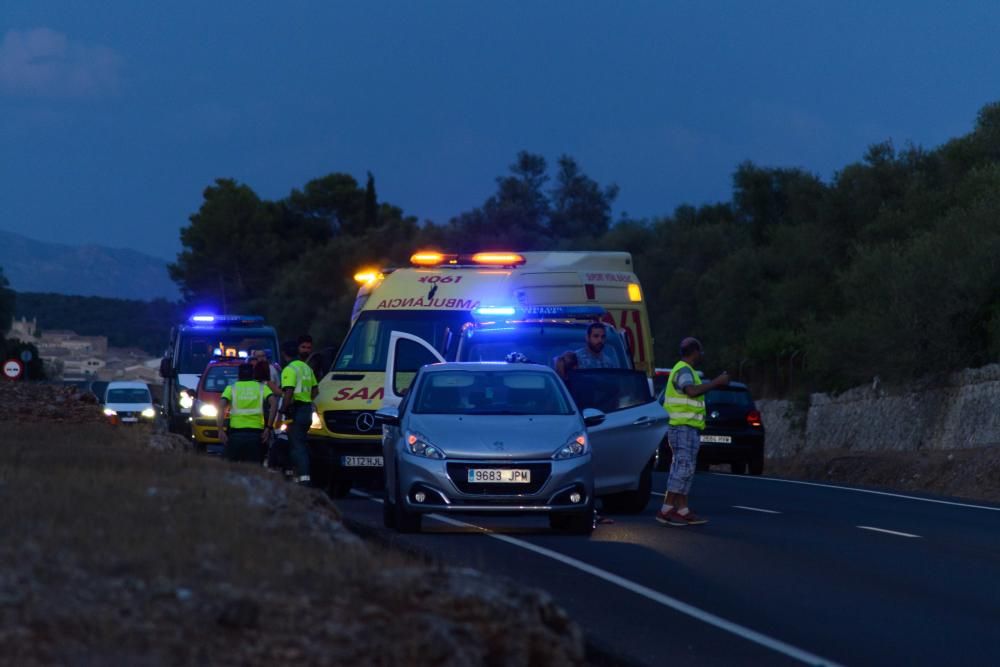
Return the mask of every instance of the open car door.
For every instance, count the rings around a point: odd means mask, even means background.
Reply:
[[[579,409],[593,408],[605,412],[606,418],[602,424],[587,429],[592,449],[595,492],[598,496],[623,492],[640,491],[650,473],[646,471],[667,428],[668,415],[651,394],[646,376],[643,372],[630,369],[592,369],[571,371],[566,384]],[[648,488],[645,492],[648,499]]]
[[[393,331],[390,335],[385,378],[383,406],[398,407],[415,376],[421,366],[446,361],[443,357],[430,343],[419,337],[405,332]]]

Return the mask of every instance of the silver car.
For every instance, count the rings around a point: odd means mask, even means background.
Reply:
[[[586,428],[603,422],[604,414],[596,410],[579,410],[554,370],[535,364],[479,363],[440,363],[420,368],[399,406],[385,406],[375,414],[383,426],[383,449],[386,479],[385,524],[404,532],[419,532],[423,513],[547,513],[552,528],[586,534],[593,529],[594,491],[591,449]]]

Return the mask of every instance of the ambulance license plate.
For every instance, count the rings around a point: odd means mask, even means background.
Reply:
[[[517,484],[530,483],[530,479],[531,471],[526,469],[468,469],[468,483],[513,483]]]
[[[341,456],[341,464],[346,467],[383,467],[383,456]]]
[[[707,435],[700,435],[700,442],[711,443],[730,444],[732,440],[731,436]]]

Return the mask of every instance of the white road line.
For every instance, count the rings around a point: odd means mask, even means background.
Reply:
[[[457,527],[472,528],[491,538],[514,545],[559,562],[591,575],[686,615],[806,664],[836,667],[837,663],[735,623],[727,620],[640,584],[567,555],[506,535],[495,533],[486,528],[437,514],[427,514],[426,517]],[[381,503],[382,499],[376,498],[359,491],[351,492]]]
[[[777,482],[826,488],[906,499],[937,504],[992,511],[1000,511],[1000,507],[995,507],[913,496],[895,493],[855,488],[819,483],[760,476],[734,475],[723,474],[719,476],[730,478]]]
[[[872,531],[910,538],[921,538],[921,536],[913,534],[869,526],[858,525],[857,528]]]
[[[733,505],[734,508],[763,513],[770,514],[781,514],[781,512],[777,511],[759,508],[745,506]]]

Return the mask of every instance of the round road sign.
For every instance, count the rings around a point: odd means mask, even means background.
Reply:
[[[24,365],[19,361],[15,359],[4,361],[3,370],[3,377],[9,380],[16,380],[20,379],[24,371]]]
[[[20,360],[26,364],[32,361],[33,357],[33,353],[29,350],[23,350],[20,355]]]

